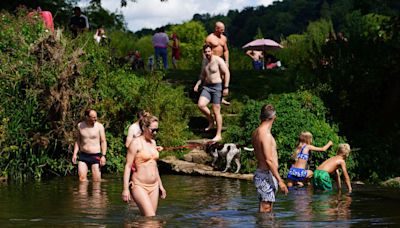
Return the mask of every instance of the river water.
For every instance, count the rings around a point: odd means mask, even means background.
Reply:
[[[312,188],[294,189],[286,196],[278,194],[273,214],[258,214],[258,203],[252,182],[248,181],[211,177],[206,177],[179,175],[162,175],[162,179],[167,192],[167,199],[160,201],[157,216],[153,218],[145,218],[139,215],[137,207],[133,204],[127,204],[121,201],[122,177],[104,176],[105,181],[101,183],[79,183],[77,177],[61,177],[43,181],[20,184],[12,183],[0,183],[0,227],[241,227],[365,227],[375,225],[386,227],[400,227],[400,191],[381,188],[374,186],[354,186],[354,193],[350,195],[336,192],[328,193],[313,193]]]

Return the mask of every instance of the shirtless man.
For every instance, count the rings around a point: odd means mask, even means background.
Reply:
[[[262,60],[263,56],[263,52],[261,51],[251,50],[249,50],[245,53],[252,58],[252,61],[253,69],[258,70],[262,70],[263,68],[263,64]]]
[[[101,123],[97,122],[97,115],[96,111],[91,109],[86,109],[85,114],[86,120],[79,123],[77,128],[76,141],[74,145],[74,150],[72,160],[73,164],[77,164],[77,154],[79,150],[80,152],[78,166],[79,181],[87,181],[87,176],[88,168],[91,167],[92,173],[93,181],[101,181],[101,175],[100,166],[104,166],[106,163],[106,154],[107,146],[104,127]]]
[[[227,44],[227,39],[225,35],[223,35],[225,28],[224,24],[222,22],[218,21],[215,25],[215,31],[207,36],[205,42],[205,44],[207,44],[211,46],[213,55],[219,56],[220,57],[224,59],[227,66],[229,69],[229,52]],[[228,105],[231,103],[222,98],[222,103],[226,105]]]
[[[212,108],[215,118],[217,126],[217,130],[216,135],[211,141],[220,141],[222,138],[221,134],[222,130],[222,116],[220,112],[222,96],[228,95],[229,91],[229,87],[230,75],[229,70],[223,59],[218,56],[212,54],[212,50],[210,45],[206,44],[203,47],[203,52],[205,56],[203,60],[203,65],[201,73],[200,78],[194,87],[194,91],[198,92],[200,84],[203,84],[203,88],[201,92],[200,97],[198,101],[198,106],[201,112],[207,117],[209,124],[205,130],[207,131],[211,129],[214,125],[214,120],[208,107],[207,106],[211,101],[212,105]]]
[[[278,166],[278,158],[275,140],[271,133],[272,125],[276,117],[276,111],[272,105],[264,105],[261,110],[260,119],[261,123],[257,129],[252,133],[252,143],[258,164],[257,169],[255,172],[253,180],[257,190],[258,196],[260,202],[259,207],[259,212],[271,212],[276,193],[278,189],[278,185],[282,192],[286,194],[288,193],[288,189],[284,182],[279,175]]]

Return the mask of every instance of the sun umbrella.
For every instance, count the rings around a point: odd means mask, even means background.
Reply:
[[[273,40],[269,39],[257,39],[255,40],[250,42],[243,46],[242,48],[248,50],[269,51],[272,50],[280,49],[284,47],[283,46]]]

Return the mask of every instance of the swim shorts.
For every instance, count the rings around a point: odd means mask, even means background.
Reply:
[[[206,97],[211,103],[216,104],[221,104],[222,98],[222,83],[217,83],[213,84],[207,84],[203,86],[200,96]]]
[[[278,184],[276,178],[271,174],[273,173],[269,170],[263,170],[257,169],[254,174],[254,176],[253,181],[257,190],[257,194],[258,198],[260,201],[271,202],[275,202],[275,196],[278,189]]]
[[[315,170],[314,173],[313,181],[313,185],[315,190],[332,190],[332,182],[329,173],[323,170]]]
[[[293,181],[302,181],[306,179],[307,175],[307,170],[300,168],[291,167],[288,173],[287,178]]]
[[[99,151],[99,153],[93,153],[80,152],[79,157],[79,161],[85,162],[88,166],[92,166],[94,164],[99,164],[102,155]]]

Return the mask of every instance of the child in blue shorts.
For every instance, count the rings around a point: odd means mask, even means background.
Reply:
[[[295,162],[290,169],[287,176],[288,182],[287,186],[292,187],[294,182],[300,187],[304,186],[303,182],[310,179],[313,175],[312,171],[306,169],[307,163],[309,156],[310,151],[325,151],[333,144],[330,140],[325,146],[321,147],[316,147],[311,145],[312,141],[312,134],[309,132],[302,132],[299,137],[299,142],[295,152],[294,157],[296,161]]]

